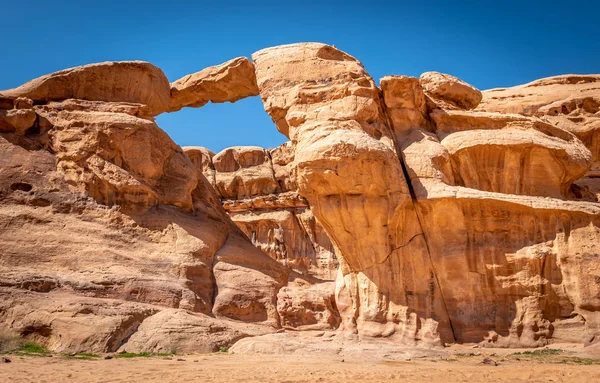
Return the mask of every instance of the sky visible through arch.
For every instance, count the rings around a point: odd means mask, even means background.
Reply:
[[[418,76],[423,72],[433,70],[455,75],[481,89],[512,86],[548,76],[570,73],[600,73],[600,1],[580,0],[576,2],[556,1],[384,1],[224,1],[93,1],[30,1],[5,1],[0,8],[4,39],[0,70],[0,90],[15,87],[33,78],[65,68],[101,61],[144,60],[159,66],[171,81],[238,56],[250,56],[253,52],[266,47],[297,42],[316,41],[331,44],[359,59],[375,80],[390,74]],[[209,104],[199,109],[185,109],[179,112],[159,116],[156,121],[179,145],[203,145],[216,152],[228,146],[251,145],[273,147],[287,140],[276,129],[257,96],[230,104]]]

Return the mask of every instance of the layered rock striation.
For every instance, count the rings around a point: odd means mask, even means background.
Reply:
[[[214,188],[188,156],[154,122],[152,116],[171,102],[168,83],[162,72],[148,63],[100,63],[49,75],[0,95],[0,228],[0,321],[3,330],[39,342],[56,351],[114,351],[211,352],[247,336],[275,331],[285,326],[335,327],[337,311],[332,303],[333,291],[309,294],[311,310],[292,305],[278,305],[278,293],[290,281],[302,279],[255,247],[227,215]],[[313,280],[291,284],[299,292],[312,289]],[[290,324],[286,317],[296,318],[301,310],[312,312]],[[161,99],[161,88],[166,89],[166,100]]]
[[[334,280],[337,272],[338,264],[333,245],[322,227],[315,218],[306,199],[298,194],[293,164],[294,152],[290,141],[276,148],[268,150],[257,147],[234,147],[225,149],[216,155],[207,149],[200,147],[183,147],[184,151],[194,162],[199,172],[211,180],[224,207],[235,224],[242,230],[255,246],[283,265],[302,274],[324,280]]]
[[[538,346],[557,340],[590,342],[598,334],[598,285],[597,270],[599,204],[579,201],[572,185],[588,172],[594,158],[590,150],[576,135],[548,121],[532,116],[472,111],[483,97],[476,89],[450,76],[429,73],[420,79],[394,75],[381,79],[381,92],[356,58],[323,44],[297,44],[263,50],[254,54],[260,95],[279,130],[293,140],[299,192],[305,196],[339,252],[341,265],[336,298],[343,319],[342,329],[363,336],[385,336],[407,343],[476,342],[499,346]]]
[[[263,49],[248,59],[241,57],[170,83],[158,68],[143,62],[104,63],[64,70],[0,94],[0,321],[6,329],[60,351],[211,351],[245,337],[284,330],[339,329],[339,336],[350,339],[384,338],[402,345],[433,346],[454,342],[503,347],[534,347],[556,342],[592,343],[600,336],[600,212],[598,174],[598,76],[559,76],[508,89],[480,91],[458,78],[430,71],[420,77],[386,76],[377,85],[357,59],[333,47],[317,43],[302,43]],[[216,154],[202,147],[179,148],[154,122],[153,115],[214,102],[229,102],[259,94],[277,129],[291,141],[277,148],[233,147]]]
[[[529,116],[534,116],[573,134],[582,141],[592,154],[593,164],[584,177],[577,180],[571,191],[577,197],[596,202],[600,200],[600,75],[563,75],[537,80],[530,83],[511,88],[493,89],[483,92],[483,100],[478,109],[488,111],[506,113],[514,113]]]

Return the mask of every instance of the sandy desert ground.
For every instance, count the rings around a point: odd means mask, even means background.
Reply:
[[[59,355],[43,357],[8,355],[12,363],[0,363],[0,382],[7,382],[158,382],[278,382],[416,382],[576,382],[580,383],[600,381],[600,357],[581,354],[578,350],[558,352],[551,351],[497,350],[465,350],[457,349],[449,356],[426,357],[404,361],[376,360],[347,360],[334,356],[258,355],[246,355],[222,353],[165,357],[160,356],[125,359],[118,358],[106,360],[101,357],[88,360],[78,360]],[[495,361],[498,365],[481,363],[486,358]]]

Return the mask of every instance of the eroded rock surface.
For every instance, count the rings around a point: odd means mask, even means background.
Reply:
[[[258,96],[258,91],[254,71],[254,67],[251,61],[244,57],[239,57],[219,65],[207,68],[199,72],[188,75],[176,81],[171,84],[171,104],[170,111],[177,111],[184,107],[200,107],[209,102],[217,103],[232,102],[251,96]]]
[[[306,200],[298,195],[295,177],[294,152],[290,142],[268,151],[258,147],[234,147],[225,149],[216,155],[204,148],[196,147],[184,147],[185,151],[195,164],[196,168],[209,180],[213,179],[215,188],[226,210],[234,222],[259,249],[288,268],[324,280],[334,280],[336,275],[338,264],[333,246],[322,227],[315,218]]]
[[[10,118],[0,136],[0,256],[0,320],[4,330],[40,342],[55,351],[81,351],[104,352],[122,349],[137,351],[159,350],[212,351],[221,346],[227,346],[249,333],[229,321],[241,320],[261,326],[261,334],[281,327],[277,306],[277,293],[287,282],[288,270],[255,248],[229,218],[211,184],[176,144],[148,117],[149,104],[99,101],[125,98],[118,80],[107,80],[98,74],[118,75],[120,79],[138,80],[140,66],[105,65],[101,64],[59,73],[20,88],[37,101],[36,105],[11,98],[2,116],[23,110],[35,115],[30,127],[25,131]],[[58,78],[70,87],[68,92],[54,83]],[[47,101],[73,95],[89,98]],[[154,102],[156,94],[137,101]],[[97,89],[88,71],[97,76]],[[73,81],[72,73],[80,73],[79,81]]]
[[[12,98],[27,97],[37,103],[75,99],[95,101],[137,103],[147,105],[149,115],[154,116],[169,110],[170,104],[170,88],[168,80],[162,71],[150,63],[139,61],[125,61],[121,62],[109,62],[93,64],[62,70],[33,80],[17,88],[1,92],[4,96]]]
[[[436,72],[426,72],[421,75],[419,80],[425,94],[436,100],[449,104],[454,107],[468,110],[476,108],[479,104],[482,98],[482,93],[477,89],[471,85],[453,76]]]
[[[265,49],[253,55],[257,72],[257,80],[266,111],[271,115],[279,130],[290,138],[295,148],[296,175],[299,193],[307,199],[316,217],[325,229],[341,256],[341,268],[337,281],[336,302],[341,316],[344,333],[391,337],[400,342],[423,341],[431,345],[439,341],[439,326],[446,339],[453,340],[437,281],[428,255],[423,232],[419,224],[402,166],[396,154],[394,139],[383,106],[379,90],[372,79],[356,59],[330,46],[314,43],[306,43]]]
[[[600,75],[563,75],[536,80],[530,83],[510,88],[493,89],[483,92],[483,100],[478,109],[487,111],[519,114],[527,116],[535,116],[573,134],[582,141],[587,148],[591,151],[594,162],[584,178],[579,179],[572,191],[575,196],[596,202],[600,201]]]
[[[464,111],[476,107],[482,96],[471,86],[450,76],[425,74],[420,80],[399,75],[381,79],[381,93],[356,59],[322,44],[297,44],[263,50],[253,55],[261,97],[279,130],[290,137],[294,146],[298,188],[339,250],[341,265],[336,302],[342,316],[342,329],[364,336],[385,336],[398,341],[433,344],[437,341],[481,342],[498,346],[535,346],[558,340],[592,341],[598,332],[596,309],[597,272],[599,204],[574,201],[573,185],[589,170],[594,155],[575,134],[539,117]],[[579,274],[585,267],[587,276]]]
[[[60,351],[103,351],[210,352],[245,338],[234,349],[241,352],[266,352],[278,342],[283,353],[295,350],[306,336],[289,337],[286,333],[246,339],[278,330],[339,330],[336,353],[353,341],[411,346],[438,346],[445,342],[474,342],[497,347],[534,347],[556,342],[592,343],[600,334],[600,227],[597,75],[552,77],[517,87],[483,92],[452,76],[429,72],[420,77],[385,76],[378,87],[359,61],[333,47],[315,42],[267,48],[253,54],[254,64],[242,57],[194,74],[169,85],[158,68],[139,62],[95,64],[54,73],[0,94],[0,321],[7,330]],[[201,147],[180,148],[155,124],[151,116],[183,107],[236,100],[259,93],[278,130],[291,141],[275,149],[232,147],[215,154]]]

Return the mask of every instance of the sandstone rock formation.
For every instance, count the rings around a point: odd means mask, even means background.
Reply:
[[[104,113],[88,112],[86,117],[73,120],[82,130],[73,126],[61,128],[72,115],[59,111],[66,117],[40,136],[23,137],[3,134],[0,179],[2,198],[0,209],[2,261],[0,265],[1,321],[16,333],[44,342],[53,350],[68,351],[88,350],[112,351],[125,346],[127,339],[143,321],[167,308],[173,308],[278,326],[276,299],[279,288],[287,281],[287,271],[251,245],[228,218],[212,189],[204,179],[198,180],[195,170],[185,155],[149,121],[130,121],[129,116],[116,113],[108,118],[116,124],[103,122]],[[110,139],[125,128],[138,138],[136,145],[146,152],[155,154],[154,163],[141,157],[130,160],[126,153],[127,141]],[[71,140],[63,141],[61,133],[70,132]],[[96,143],[91,136],[102,137],[102,142]],[[40,118],[45,114],[44,106],[39,108]],[[121,119],[127,119],[127,125],[117,125]],[[77,326],[89,328],[83,334]],[[118,147],[110,147],[107,142],[117,143]],[[153,170],[160,175],[151,178]],[[157,341],[172,342],[167,338]],[[170,178],[169,185],[162,184]]]
[[[451,105],[449,106],[467,110],[474,109],[479,104],[482,98],[481,92],[476,88],[453,76],[436,72],[426,72],[421,75],[419,80],[425,94],[434,99]]]
[[[88,65],[67,69],[35,79],[17,88],[1,92],[6,96],[11,98],[26,97],[39,104],[51,101],[61,101],[69,99],[76,99],[94,101],[139,103],[147,107],[147,113],[152,116],[157,115],[168,110],[170,106],[170,92],[168,80],[161,70],[152,64],[140,61],[127,61],[123,62],[108,62]]]
[[[600,209],[597,76],[558,76],[513,88],[482,92],[452,76],[429,71],[420,77],[385,76],[378,87],[359,61],[333,47],[313,42],[266,48],[253,54],[253,63],[242,57],[169,83],[157,67],[139,62],[95,64],[54,73],[0,94],[0,323],[3,328],[59,351],[212,351],[246,337],[272,333],[278,329],[309,330],[339,329],[339,338],[417,346],[433,346],[448,342],[475,342],[494,347],[534,347],[556,342],[592,342],[600,336]],[[278,130],[291,140],[278,148],[233,147],[216,154],[202,147],[179,148],[154,122],[151,116],[184,107],[236,100],[259,93]],[[241,342],[237,350],[266,349],[286,333]],[[285,342],[286,353],[303,336]]]
[[[591,152],[594,162],[585,177],[575,182],[576,186],[572,191],[576,196],[585,198],[591,201],[600,201],[600,75],[563,75],[537,80],[527,84],[505,89],[493,89],[483,92],[483,98],[482,103],[478,109],[482,110],[505,113],[515,113],[530,116],[535,116],[573,134],[582,141]]]
[[[455,339],[460,342],[476,342],[486,339],[486,343],[502,346],[532,346],[545,344],[553,339],[570,339],[574,327],[579,326],[580,341],[589,340],[597,330],[597,325],[578,319],[586,310],[576,306],[578,288],[570,291],[566,276],[587,262],[600,244],[596,241],[587,242],[582,238],[597,232],[599,205],[565,201],[572,182],[583,175],[590,164],[591,154],[576,137],[539,119],[489,113],[422,109],[430,123],[405,129],[398,139],[417,202],[417,210],[428,241],[428,247],[443,292]],[[410,78],[392,78],[381,80],[386,104],[399,104],[398,95],[384,91],[386,87],[411,89],[406,98],[410,100],[426,97]],[[578,260],[573,256],[585,248],[592,252]],[[593,279],[581,277],[587,286],[594,286]],[[406,119],[398,119],[398,125],[407,127]]]
[[[207,149],[199,147],[184,147],[184,151],[191,158],[199,172],[212,182],[226,210],[234,222],[251,240],[253,244],[274,259],[291,269],[320,279],[329,280],[335,279],[338,265],[333,246],[321,225],[316,220],[306,200],[298,195],[293,165],[294,153],[289,141],[274,149],[268,150],[256,147],[234,147],[225,149],[216,155]]]
[[[281,327],[276,298],[280,288],[287,283],[288,270],[255,248],[230,220],[213,188],[184,153],[143,111],[150,105],[132,104],[128,94],[121,93],[121,89],[129,89],[127,79],[137,79],[139,66],[126,67],[101,64],[67,71],[65,76],[71,87],[66,91],[54,84],[57,94],[30,91],[26,94],[37,99],[33,109],[15,109],[23,104],[12,90],[2,114],[10,117],[23,110],[33,114],[33,120],[3,119],[0,164],[0,296],[0,322],[12,332],[38,341],[57,351],[115,351],[119,349],[146,350],[212,351],[247,335],[250,331],[228,323],[230,319],[262,324],[262,333]],[[115,71],[102,72],[98,89],[91,87],[88,70],[114,66]],[[45,88],[64,72],[31,82]],[[104,96],[90,96],[77,93],[80,89],[104,92]],[[196,335],[171,334],[185,327]],[[97,100],[60,99],[75,95]],[[153,330],[158,324],[164,330],[157,333]],[[33,84],[17,89],[32,89]],[[206,313],[221,320],[206,318]]]
[[[259,147],[232,147],[224,150],[214,156],[212,160],[216,172],[215,176],[217,189],[223,198],[232,199],[240,199],[249,198],[261,195],[275,194],[281,192],[281,188],[275,179],[270,158],[266,150]]]
[[[364,336],[387,336],[402,342],[433,343],[437,341],[482,342],[498,346],[537,346],[556,340],[589,341],[598,335],[597,294],[599,285],[597,271],[599,204],[566,200],[573,197],[573,183],[587,172],[593,156],[577,136],[535,117],[461,111],[478,106],[478,92],[465,83],[441,74],[439,83],[424,75],[422,81],[400,75],[381,79],[382,94],[357,60],[333,48],[319,44],[297,44],[263,50],[253,55],[261,97],[279,130],[290,137],[294,145],[298,187],[339,251],[341,266],[336,299],[343,320],[342,329]],[[438,85],[444,81],[460,85],[458,90]]]
[[[212,163],[212,158],[214,157],[215,153],[206,148],[198,146],[188,146],[182,148],[188,157],[191,161],[198,173],[198,176],[203,175],[214,189],[216,189],[215,169]]]
[[[335,300],[335,282],[326,282],[314,281],[312,278],[302,277],[293,273],[290,276],[290,282],[280,290],[277,298],[278,311],[281,317],[281,324],[283,328],[295,330],[320,330],[337,329],[341,319],[338,313],[337,306]]]
[[[175,111],[179,110],[183,107],[201,107],[210,101],[214,103],[233,102],[246,97],[258,95],[258,91],[254,71],[254,67],[250,60],[244,57],[239,57],[222,64],[207,68],[199,72],[185,76],[171,84],[171,104],[170,111]]]
[[[431,344],[440,340],[438,330],[447,332],[445,340],[452,337],[443,301],[411,197],[409,187],[396,153],[392,134],[376,84],[356,59],[334,48],[321,44],[297,44],[262,50],[253,55],[257,70],[257,80],[266,111],[271,115],[279,130],[290,138],[295,146],[295,161],[299,193],[306,197],[315,215],[327,232],[341,255],[336,300],[347,333],[357,332],[363,335],[393,337],[399,341],[414,342],[417,338]]]

